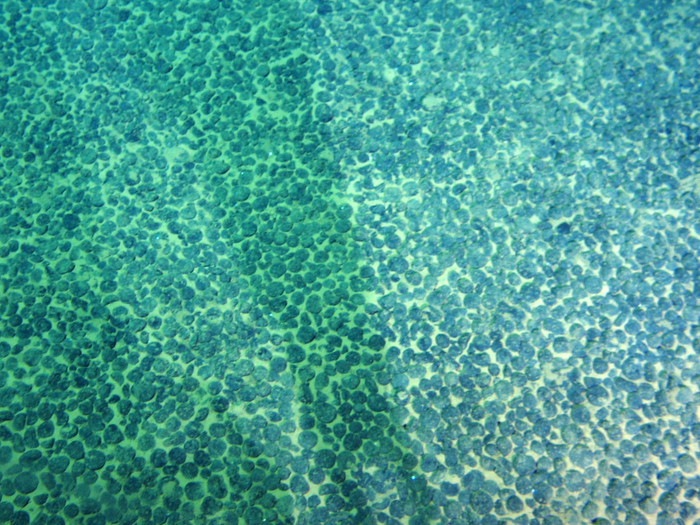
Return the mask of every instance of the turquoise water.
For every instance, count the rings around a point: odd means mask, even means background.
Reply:
[[[698,308],[700,231],[698,11],[692,2],[613,2],[279,1],[131,2],[38,0],[0,3],[0,357],[0,524],[368,524],[533,525],[694,523],[698,503]]]

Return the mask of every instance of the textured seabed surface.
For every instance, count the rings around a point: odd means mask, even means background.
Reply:
[[[700,225],[700,10],[696,1],[227,0],[183,1],[34,0],[0,2],[0,523],[20,524],[541,525],[694,523],[698,509]]]

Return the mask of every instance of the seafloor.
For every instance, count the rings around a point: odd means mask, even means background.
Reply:
[[[539,525],[694,523],[698,509],[700,225],[700,8],[697,1],[388,0],[250,1],[4,0],[0,10],[0,523],[21,524]]]

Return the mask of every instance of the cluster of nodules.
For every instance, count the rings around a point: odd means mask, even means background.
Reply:
[[[698,338],[695,291],[700,281],[698,197],[689,184],[699,133],[685,118],[692,85],[681,70],[683,47],[659,57],[642,49],[646,65],[603,68],[605,53],[617,52],[622,35],[613,25],[596,43],[600,71],[579,79],[574,66],[581,51],[572,29],[559,29],[540,41],[497,24],[544,23],[565,15],[539,4],[540,20],[524,7],[468,12],[449,2],[419,8],[387,2],[367,16],[331,2],[305,3],[301,10],[273,8],[253,24],[226,2],[208,2],[172,18],[149,7],[115,8],[94,0],[83,11],[22,13],[13,3],[4,7],[6,60],[36,64],[26,84],[0,81],[3,109],[25,134],[5,128],[4,170],[21,183],[3,186],[0,319],[0,522],[180,523],[206,518],[209,523],[486,523],[662,523],[693,519],[699,486],[695,445],[700,434],[694,407]],[[43,92],[45,84],[85,86],[82,98]],[[169,50],[155,59],[139,52],[135,42]],[[664,17],[640,23],[652,36]],[[656,123],[658,102],[672,118]]]

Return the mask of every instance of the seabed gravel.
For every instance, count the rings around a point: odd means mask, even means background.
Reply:
[[[0,524],[542,525],[698,523],[698,454],[700,242],[700,11],[694,1],[464,1],[230,0],[182,1],[35,0],[0,4]]]

